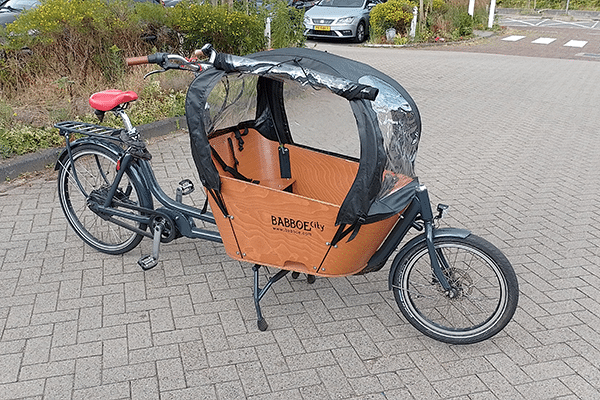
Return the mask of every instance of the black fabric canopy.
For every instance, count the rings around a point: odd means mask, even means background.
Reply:
[[[390,77],[365,64],[328,53],[306,48],[286,48],[257,53],[244,57],[219,54],[214,64],[215,68],[207,70],[198,75],[189,87],[186,102],[186,114],[194,160],[203,184],[208,190],[220,191],[220,180],[217,170],[212,160],[208,136],[213,128],[207,105],[208,96],[218,82],[227,74],[250,74],[259,76],[257,87],[257,109],[253,127],[266,137],[284,144],[293,142],[285,111],[283,87],[285,81],[290,80],[315,87],[326,89],[349,100],[356,121],[360,139],[360,151],[359,168],[354,182],[340,208],[335,224],[356,225],[382,219],[401,211],[410,201],[416,182],[400,190],[383,193],[381,189],[389,186],[383,179],[384,171],[390,170],[414,177],[414,160],[420,136],[421,124],[419,113],[415,103],[403,87]],[[402,171],[395,171],[392,153],[403,159]],[[398,103],[399,107],[377,103],[378,96],[387,103]],[[380,123],[384,120],[388,122],[383,133]]]

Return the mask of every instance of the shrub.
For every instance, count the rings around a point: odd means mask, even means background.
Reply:
[[[453,36],[456,38],[462,37],[469,36],[473,33],[473,27],[474,23],[473,21],[473,17],[466,12],[465,11],[454,14],[453,23]]]
[[[90,93],[112,87],[136,91],[141,96],[129,112],[133,124],[138,125],[177,115],[183,115],[185,93],[191,74],[171,73],[154,76],[164,83],[159,84],[155,81],[140,81],[145,67],[127,68],[124,64],[124,58],[162,51],[184,54],[209,41],[217,50],[241,55],[265,49],[264,31],[266,15],[272,16],[272,47],[299,46],[303,44],[303,12],[286,7],[282,0],[271,0],[258,10],[249,0],[243,4],[237,1],[234,7],[202,5],[185,0],[173,8],[166,8],[154,3],[129,0],[42,0],[42,4],[36,8],[25,12],[12,24],[0,29],[0,155],[4,157],[50,146],[61,145],[62,140],[50,126],[59,120],[70,119],[97,122],[86,101]],[[119,125],[120,121],[114,120],[107,114],[104,124]]]
[[[302,47],[305,42],[303,19],[304,19],[304,11],[288,6],[286,1],[280,0],[267,0],[259,12],[263,20],[266,20],[267,16],[271,17],[271,48],[296,47]]]
[[[47,128],[38,128],[27,126],[23,124],[15,124],[9,129],[0,128],[0,156],[7,158],[13,154],[20,155],[35,151],[41,148],[46,148],[59,146],[64,144],[64,139],[58,134],[58,130]]]
[[[479,0],[475,2],[475,13],[474,18],[467,13],[468,5],[468,0],[433,0],[427,7],[426,19],[425,24],[420,26],[419,37],[422,41],[433,41],[442,38],[454,40],[471,36],[475,25],[484,29],[487,23],[486,3]]]
[[[74,83],[74,88],[91,84],[114,83],[123,77],[124,69],[123,55],[136,55],[150,52],[152,46],[165,47],[144,41],[142,32],[160,25],[160,19],[166,19],[166,10],[161,5],[121,0],[109,3],[103,0],[47,0],[35,9],[25,12],[13,23],[7,26],[4,65],[11,79],[0,81],[0,90],[7,95],[14,94],[25,86],[30,85],[42,78],[53,80],[65,77]]]
[[[498,0],[497,7],[527,9],[535,9],[539,10],[548,9],[565,9],[566,5],[566,0]],[[600,10],[600,2],[597,0],[571,0],[569,3],[569,10],[581,10],[596,11]]]
[[[175,29],[184,35],[183,49],[188,52],[200,47],[206,43],[210,43],[219,51],[239,55],[243,55],[264,49],[265,44],[264,29],[264,23],[255,15],[248,15],[242,12],[231,9],[225,5],[212,6],[208,4],[202,4],[183,2],[177,4],[173,10],[172,22]]]
[[[371,33],[374,38],[380,37],[385,35],[386,29],[394,28],[399,35],[407,33],[408,30],[413,17],[413,8],[415,4],[408,0],[388,0],[387,2],[376,5],[372,10],[370,16]]]

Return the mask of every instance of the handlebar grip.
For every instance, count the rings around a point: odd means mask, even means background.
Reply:
[[[142,56],[140,57],[136,57],[126,58],[126,63],[128,66],[137,65],[147,64],[149,63],[148,56]]]

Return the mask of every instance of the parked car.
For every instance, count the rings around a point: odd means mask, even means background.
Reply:
[[[0,26],[4,27],[15,20],[22,11],[36,7],[40,4],[39,0],[8,0],[0,5]]]
[[[306,11],[311,8],[317,3],[320,1],[318,0],[289,0],[287,4],[298,9],[302,9]]]
[[[377,4],[381,3],[381,0],[323,0],[307,11],[306,11],[304,20],[305,30],[305,35],[309,38],[320,38],[353,39],[357,42],[363,42],[368,35],[369,23],[369,15],[372,8]]]

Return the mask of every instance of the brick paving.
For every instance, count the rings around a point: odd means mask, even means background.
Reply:
[[[453,346],[430,340],[411,327],[401,316],[387,287],[387,269],[364,276],[318,280],[311,286],[303,279],[283,279],[264,299],[264,311],[269,323],[268,332],[257,331],[251,292],[251,266],[228,259],[220,244],[182,239],[163,246],[158,267],[145,273],[135,264],[141,253],[150,253],[151,243],[145,239],[139,248],[124,256],[108,256],[87,248],[68,227],[57,200],[55,175],[49,172],[27,180],[0,184],[0,199],[0,399],[356,399],[600,399],[600,271],[600,179],[600,141],[597,118],[600,95],[596,62],[451,51],[361,48],[319,43],[316,47],[367,62],[401,81],[420,107],[424,129],[416,168],[422,182],[428,186],[435,202],[442,201],[452,206],[445,224],[467,228],[495,243],[511,259],[520,279],[521,299],[514,318],[504,331],[486,342],[468,346]],[[187,177],[195,179],[186,133],[179,133],[151,141],[157,178],[166,186]],[[198,190],[184,201],[201,206],[204,198]]]

